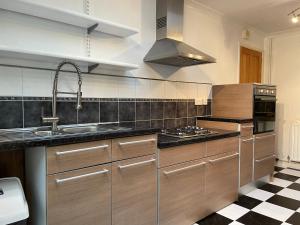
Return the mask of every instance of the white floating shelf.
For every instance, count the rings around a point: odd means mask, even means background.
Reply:
[[[76,63],[81,66],[85,66],[89,68],[89,72],[94,69],[98,67],[109,70],[127,71],[137,69],[139,65],[132,64],[116,61],[104,60],[95,58],[67,55],[56,53],[51,53],[33,50],[29,50],[13,48],[6,46],[0,46],[0,58],[9,58],[18,59],[31,60],[39,62],[55,63],[59,63],[63,60],[70,60]]]
[[[31,2],[24,0],[0,0],[0,8],[7,10],[38,17],[54,21],[72,25],[80,27],[87,29],[97,24],[96,30],[105,33],[121,37],[126,37],[130,36],[139,32],[137,29],[120,24],[105,20],[100,19],[93,16],[88,15],[74,11],[65,9],[57,8],[50,6],[41,4],[37,2]]]

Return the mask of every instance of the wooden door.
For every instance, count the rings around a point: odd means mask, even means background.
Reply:
[[[205,185],[205,167],[206,163],[200,160],[183,163],[159,169],[160,182],[159,193],[159,225],[189,225],[193,224],[205,216],[205,203],[204,199]]]
[[[48,176],[47,180],[48,184],[48,192],[47,211],[48,225],[111,225],[111,164],[103,164],[105,165],[96,166]]]
[[[157,175],[155,154],[150,156],[134,158],[135,159],[124,160],[113,163],[112,168],[112,225],[155,225],[157,220]]]
[[[257,51],[253,50],[243,47],[241,47],[240,50],[240,83],[261,83],[262,62],[262,52]]]

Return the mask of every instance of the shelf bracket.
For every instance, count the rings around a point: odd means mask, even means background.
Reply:
[[[99,64],[94,64],[89,66],[88,67],[88,73],[92,72],[93,70],[99,66]]]
[[[90,34],[97,28],[98,24],[98,23],[95,24],[87,28],[87,33]]]

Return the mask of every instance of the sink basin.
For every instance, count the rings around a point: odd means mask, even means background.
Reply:
[[[60,130],[65,133],[82,133],[93,132],[97,132],[98,130],[97,131],[97,126],[83,126],[81,127],[71,127],[61,128]]]
[[[59,127],[57,132],[55,132],[51,131],[51,128],[39,128],[32,131],[34,135],[44,137],[57,135],[68,134],[78,134],[82,133],[99,132],[119,131],[124,130],[130,130],[133,128],[122,127],[116,126],[118,125],[112,125],[106,124],[104,125],[100,124],[96,124],[94,125],[85,125],[87,126],[81,125],[77,125],[65,127]]]
[[[54,132],[50,130],[37,130],[33,132],[34,135],[44,137],[58,135],[62,134],[59,132]]]

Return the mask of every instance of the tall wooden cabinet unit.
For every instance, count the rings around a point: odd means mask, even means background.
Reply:
[[[212,93],[213,104],[212,105],[212,114],[214,117],[229,118],[253,118],[253,84],[233,84],[231,85],[219,85],[213,86]]]

